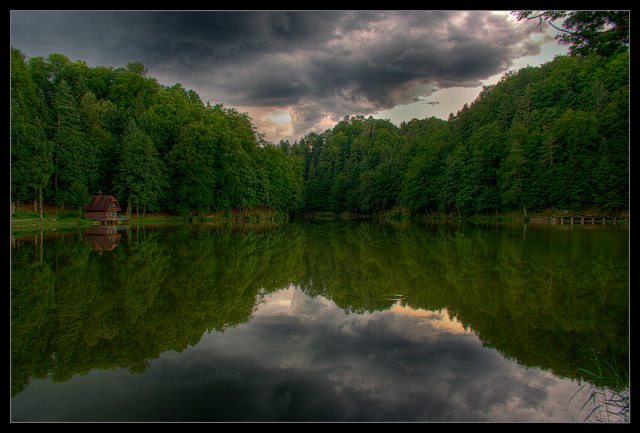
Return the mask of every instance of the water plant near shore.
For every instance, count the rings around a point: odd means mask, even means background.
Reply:
[[[569,401],[570,402],[586,387],[588,388],[589,396],[580,409],[578,414],[587,412],[582,421],[587,422],[593,421],[598,422],[630,422],[630,401],[629,378],[628,374],[625,370],[620,370],[614,360],[612,365],[601,357],[597,350],[591,349],[594,353],[598,372],[593,372],[583,368],[578,369],[603,385],[597,385],[587,382],[575,393]],[[605,365],[609,370],[609,374],[605,375],[604,368]],[[572,414],[572,419],[576,419]]]

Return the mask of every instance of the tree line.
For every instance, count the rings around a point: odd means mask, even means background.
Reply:
[[[500,212],[541,210],[551,208],[578,210],[592,208],[604,211],[616,211],[629,208],[629,62],[628,51],[612,56],[560,56],[540,67],[529,67],[506,73],[496,85],[485,86],[476,99],[445,120],[436,118],[414,119],[396,126],[389,121],[360,116],[346,117],[333,128],[321,134],[310,133],[291,146],[291,152],[305,158],[305,206],[307,210],[370,213],[396,209],[415,214],[456,212],[462,216]]]
[[[125,68],[89,67],[82,61],[72,62],[61,53],[27,59],[18,49],[11,49],[11,201],[46,203],[81,208],[90,195],[100,192],[113,195],[128,208],[187,213],[262,207],[286,211],[302,207],[302,161],[268,142],[257,131],[247,114],[218,104],[203,103],[195,91],[184,89],[180,83],[170,87],[159,84],[156,79],[147,77],[148,70],[139,62],[128,63]]]
[[[270,143],[259,133],[247,114],[219,104],[203,103],[198,94],[178,83],[170,87],[159,84],[140,62],[129,63],[125,68],[89,67],[82,61],[72,62],[62,54],[28,58],[12,47],[11,56],[11,203],[35,201],[80,209],[90,195],[100,192],[113,195],[127,207],[184,214],[261,207],[285,211],[321,211],[371,213],[399,210],[415,214],[455,212],[462,216],[518,211],[525,213],[551,208],[578,210],[592,208],[610,212],[629,208],[629,50],[610,55],[559,56],[547,64],[507,72],[497,84],[484,87],[476,99],[445,120],[432,117],[394,125],[389,120],[348,116],[323,133],[311,132],[295,142]]]

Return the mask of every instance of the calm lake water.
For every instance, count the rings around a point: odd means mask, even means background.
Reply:
[[[586,418],[589,408],[581,409],[596,386],[615,386],[593,378],[583,370],[598,371],[594,350],[608,363],[629,370],[629,226],[527,224],[390,223],[333,221],[233,226],[190,225],[120,228],[111,232],[85,229],[11,236],[11,421],[351,421],[570,422]]]

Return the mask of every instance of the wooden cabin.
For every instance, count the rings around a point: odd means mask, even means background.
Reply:
[[[117,201],[113,196],[107,195],[97,195],[95,196],[91,196],[91,200],[89,204],[84,207],[85,218],[88,219],[103,221],[105,225],[111,223],[115,224],[119,221],[126,220],[128,216],[118,216],[118,212],[123,211]]]

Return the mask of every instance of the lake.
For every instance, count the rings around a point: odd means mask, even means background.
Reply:
[[[596,389],[616,391],[617,383],[589,374],[605,364],[629,372],[629,229],[627,225],[555,224],[398,223],[371,221],[293,221],[281,224],[140,226],[13,234],[11,252],[11,421],[267,421],[568,422],[585,420],[591,409],[582,407]]]

